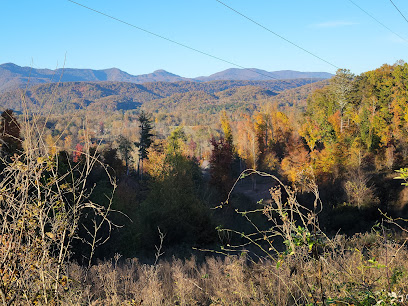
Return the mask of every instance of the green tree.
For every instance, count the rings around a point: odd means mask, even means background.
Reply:
[[[187,140],[183,127],[177,127],[172,131],[170,135],[167,139],[167,144],[166,151],[167,155],[181,155],[183,151],[184,143]]]
[[[305,114],[305,122],[300,133],[304,138],[306,134],[312,133],[314,135],[309,135],[315,140],[307,139],[308,145],[310,145],[314,148],[315,144],[319,142],[326,144],[333,142],[335,139],[335,131],[333,125],[329,122],[329,118],[336,112],[335,98],[333,93],[329,90],[329,86],[324,88],[315,90],[309,97],[307,101],[307,108]],[[309,130],[313,128],[313,131]]]
[[[143,201],[140,206],[139,222],[141,227],[139,231],[143,233],[143,241],[140,242],[146,246],[144,247],[150,248],[159,243],[157,233],[157,226],[167,235],[164,241],[165,246],[186,243],[192,243],[196,244],[207,243],[213,240],[215,236],[214,225],[211,220],[210,215],[210,211],[203,201],[201,196],[202,176],[198,163],[194,158],[188,158],[183,151],[185,136],[183,129],[178,126],[167,139],[167,147],[163,165],[158,172],[155,173],[150,181],[150,190],[145,201]]]
[[[138,171],[140,178],[142,178],[143,172],[143,163],[144,159],[148,159],[148,150],[152,143],[152,137],[154,136],[152,133],[152,129],[153,129],[151,116],[142,111],[139,115],[138,118],[140,125],[139,124],[140,130],[140,140],[136,144],[139,150],[139,156]]]

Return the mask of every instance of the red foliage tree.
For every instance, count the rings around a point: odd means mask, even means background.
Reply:
[[[73,153],[73,161],[77,163],[78,162],[79,162],[83,153],[83,148],[85,147],[79,143],[78,143],[75,148],[74,152]]]

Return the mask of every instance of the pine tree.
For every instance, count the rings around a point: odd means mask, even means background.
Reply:
[[[140,178],[142,178],[143,172],[143,163],[144,159],[148,159],[148,150],[150,146],[152,143],[152,137],[155,136],[151,133],[153,128],[151,116],[142,111],[139,115],[138,119],[140,123],[139,128],[140,126],[140,139],[138,143],[136,143],[137,148],[138,146],[139,152],[139,158],[138,171]]]

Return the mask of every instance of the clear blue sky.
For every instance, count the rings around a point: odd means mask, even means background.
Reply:
[[[65,0],[2,0],[0,4],[0,29],[1,36],[0,63],[12,62],[19,65],[53,69],[62,66],[66,55],[66,67],[100,69],[116,67],[132,74],[145,74],[161,68],[186,77],[208,75],[234,66],[216,60],[183,48],[85,9]],[[75,0],[81,3],[148,30],[248,68],[257,68],[272,71],[279,70],[320,71],[335,72],[335,68],[307,54],[229,10],[214,0],[114,0]],[[378,24],[347,0],[290,0],[286,1],[254,0],[222,0],[227,4],[281,35],[341,68],[347,68],[356,74],[377,68],[385,63],[391,64],[400,59],[407,60],[408,44]],[[408,24],[388,0],[352,0],[408,41]],[[408,0],[393,0],[404,15],[408,18]]]

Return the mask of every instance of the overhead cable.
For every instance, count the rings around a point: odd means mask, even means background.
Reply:
[[[396,6],[392,0],[390,0],[390,1],[396,9],[401,15],[405,20],[408,24],[408,20],[407,19],[397,6]]]
[[[84,5],[75,1],[71,0],[66,0],[72,3],[94,12],[114,20],[126,25],[134,28],[154,36],[172,43],[193,51],[201,54],[229,64],[239,68],[247,70],[253,72],[271,79],[282,81],[282,80],[272,76],[269,74],[263,73],[255,69],[247,68],[243,66],[228,60],[219,57],[192,47],[169,38],[164,36],[145,29],[115,17],[100,11]]]
[[[362,11],[367,15],[374,20],[379,24],[392,33],[401,39],[408,43],[408,40],[404,38],[391,29],[383,23],[381,22],[376,18],[361,7],[352,0],[347,0],[350,2]]]
[[[302,47],[286,38],[281,35],[280,35],[263,25],[251,18],[238,11],[230,6],[219,0],[214,0],[216,1],[232,11],[243,17],[248,20],[262,28],[294,46],[303,51],[324,62],[338,69],[340,69],[339,67],[332,63],[324,59],[312,52]]]

